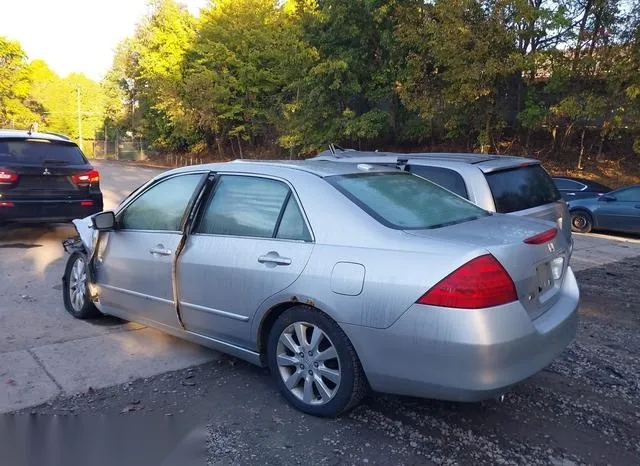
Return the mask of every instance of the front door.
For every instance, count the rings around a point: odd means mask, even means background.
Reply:
[[[625,232],[636,233],[640,232],[640,187],[631,187],[609,193],[608,197],[613,197],[614,200],[607,201],[601,198],[598,204],[597,214],[598,218],[598,227],[604,229]]]
[[[187,330],[242,346],[250,345],[251,319],[262,302],[274,294],[290,286],[303,271],[313,248],[310,231],[295,195],[289,185],[282,181],[263,177],[227,174],[219,176],[192,235],[188,239],[179,260],[178,277],[181,314]]]
[[[117,216],[117,229],[108,233],[101,241],[95,262],[96,280],[100,290],[100,299],[105,312],[134,320],[138,316],[172,327],[178,326],[172,282],[172,266],[176,251],[182,236],[183,218],[205,174],[198,173],[167,177],[153,184],[122,209]]]

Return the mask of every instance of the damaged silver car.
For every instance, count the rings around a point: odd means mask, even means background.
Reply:
[[[268,368],[286,399],[298,409],[314,415],[335,416],[357,405],[369,390],[458,401],[475,401],[497,396],[548,365],[575,337],[579,296],[577,284],[569,263],[570,245],[554,223],[491,213],[421,177],[390,168],[323,161],[289,162],[251,162],[216,163],[164,172],[134,192],[113,212],[104,212],[74,222],[79,235],[64,242],[70,255],[64,275],[64,302],[69,313],[80,319],[106,314],[137,321]]]

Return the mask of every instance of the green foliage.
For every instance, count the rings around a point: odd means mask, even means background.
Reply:
[[[149,13],[139,24],[133,36],[121,41],[114,55],[113,66],[100,86],[79,75],[58,78],[43,62],[28,63],[18,44],[0,39],[0,124],[24,126],[35,120],[47,128],[77,136],[74,90],[81,87],[84,133],[105,127],[109,135],[131,133],[163,151],[203,151],[226,156],[288,151],[289,155],[312,153],[332,142],[360,148],[374,148],[425,145],[484,151],[535,150],[539,153],[569,151],[586,155],[619,149],[630,154],[640,133],[640,6],[617,0],[214,0],[195,18],[176,0],[151,0]]]
[[[34,111],[34,103],[29,101],[29,95],[31,84],[31,75],[26,56],[19,43],[10,41],[0,35],[0,126],[24,127],[39,120],[38,116]]]

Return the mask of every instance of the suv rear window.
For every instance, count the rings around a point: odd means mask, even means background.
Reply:
[[[328,177],[329,182],[362,209],[381,223],[391,228],[407,230],[416,229],[432,229],[473,220],[488,215],[486,211],[439,186],[423,178],[407,173],[370,173]]]
[[[527,209],[558,201],[561,197],[559,192],[549,174],[539,165],[528,166],[488,173],[485,175],[492,192],[497,213],[508,213]]]
[[[86,161],[79,148],[74,143],[53,142],[46,140],[37,140],[21,139],[19,140],[0,140],[0,163],[6,163],[30,165],[45,165],[49,164],[53,165],[57,164],[66,165],[84,165]]]

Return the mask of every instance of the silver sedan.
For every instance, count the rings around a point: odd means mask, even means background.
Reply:
[[[471,401],[497,396],[548,365],[575,337],[579,292],[569,261],[572,248],[552,223],[490,213],[418,176],[380,167],[322,161],[302,162],[235,162],[191,167],[165,172],[135,191],[113,212],[104,212],[74,222],[79,235],[64,242],[70,255],[64,277],[63,296],[67,310],[78,319],[107,314],[143,323],[268,368],[285,397],[296,408],[314,415],[335,416],[357,405],[369,390],[450,400]]]

